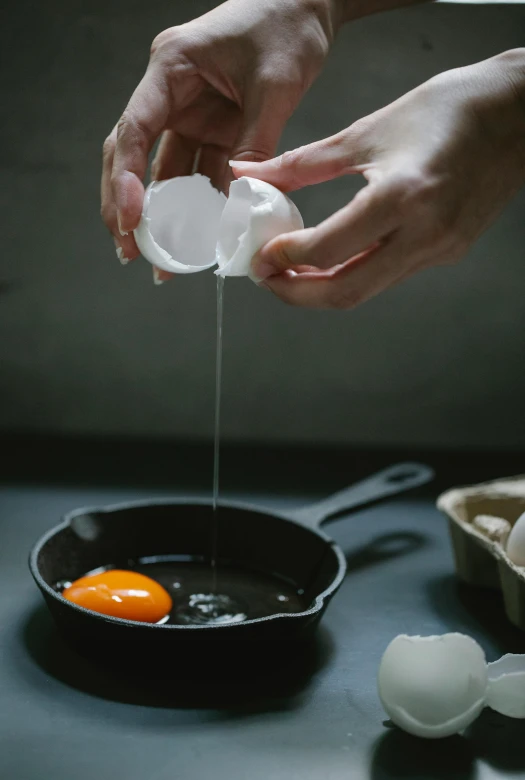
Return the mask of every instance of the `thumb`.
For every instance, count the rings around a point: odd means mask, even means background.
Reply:
[[[357,165],[365,160],[360,158],[355,140],[351,140],[348,131],[343,131],[330,137],[285,153],[278,157],[262,162],[253,162],[232,160],[230,164],[236,177],[249,176],[268,182],[283,191],[290,191],[329,180],[346,174],[358,172]]]
[[[308,246],[315,233],[315,228],[308,228],[277,236],[262,247],[254,256],[251,263],[252,278],[256,283],[260,284],[271,277],[282,273],[287,270],[300,271],[316,271],[320,269],[313,266],[308,261]]]

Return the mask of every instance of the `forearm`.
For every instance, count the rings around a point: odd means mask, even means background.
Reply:
[[[380,12],[431,1],[429,0],[336,0],[339,7],[340,18],[342,23]]]

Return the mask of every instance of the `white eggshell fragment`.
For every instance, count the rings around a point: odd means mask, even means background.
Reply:
[[[495,662],[488,664],[488,675],[489,679],[486,700],[487,706],[503,715],[514,718],[525,718],[525,655],[515,654],[507,654]]]
[[[265,182],[249,177],[241,177],[231,183],[228,199],[221,218],[216,255],[218,269],[215,273],[222,276],[248,276],[255,281],[251,269],[251,260],[258,250],[269,241],[277,236],[303,227],[303,220],[295,204],[277,188]]]
[[[487,666],[483,650],[472,638],[457,633],[425,637],[401,635],[395,638],[386,649],[381,662],[378,675],[378,685],[379,695],[384,708],[390,718],[397,726],[414,735],[427,738],[442,738],[461,732],[477,718],[484,706],[487,686]]]
[[[506,549],[508,557],[515,565],[525,567],[525,512],[518,519],[513,526],[508,537]]]
[[[485,515],[477,515],[473,521],[474,528],[491,541],[501,544],[505,544],[511,530],[511,525],[507,520],[495,516]]]
[[[208,178],[198,174],[151,183],[146,189],[141,220],[134,234],[140,252],[152,264],[165,271],[175,273],[193,273],[215,266],[216,245],[221,217],[227,198],[212,186]]]

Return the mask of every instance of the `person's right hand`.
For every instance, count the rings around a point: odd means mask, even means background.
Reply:
[[[259,178],[287,192],[341,176],[361,173],[368,183],[341,209],[315,227],[282,234],[263,246],[251,265],[254,276],[284,301],[296,305],[317,308],[352,308],[420,270],[459,261],[525,183],[525,48],[515,49],[479,63],[440,74],[390,104],[335,135],[262,163],[238,162],[232,165],[236,175]]]
[[[152,178],[159,180],[192,173],[197,151],[200,155],[197,171],[208,176],[217,188],[227,189],[231,176],[227,160],[263,161],[273,156],[284,125],[319,72],[333,39],[337,22],[335,15],[336,3],[332,0],[230,0],[192,22],[163,31],[153,42],[148,68],[117,124],[104,144],[102,184],[102,217],[113,236],[121,262],[125,263],[140,254],[132,233],[141,218],[148,156],[156,140],[161,138],[152,169]],[[155,270],[158,281],[171,275]]]

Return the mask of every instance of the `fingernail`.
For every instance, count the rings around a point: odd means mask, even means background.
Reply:
[[[259,260],[253,264],[253,277],[257,284],[259,284],[268,278],[278,273],[278,269],[265,260]]]
[[[239,169],[242,170],[250,167],[258,163],[244,161],[240,161],[230,160],[228,164],[229,164],[230,167],[234,167]]]
[[[120,262],[123,266],[127,265],[130,261],[130,259],[125,256],[121,247],[117,245],[116,249],[116,253],[118,258]]]
[[[120,233],[123,237],[128,235],[128,232],[122,230],[121,223],[121,218],[119,213],[117,211],[117,218],[118,228]]]
[[[119,260],[122,265],[126,265],[130,262],[130,258],[126,257],[122,248],[117,238],[113,236],[114,243],[117,256]]]
[[[259,286],[265,279],[278,273],[279,269],[274,266],[266,257],[263,258],[260,251],[253,256],[251,263],[251,271],[250,275],[253,281]]]
[[[155,266],[153,266],[153,277],[154,285],[159,285],[163,284],[164,280],[160,278],[160,270]]]

